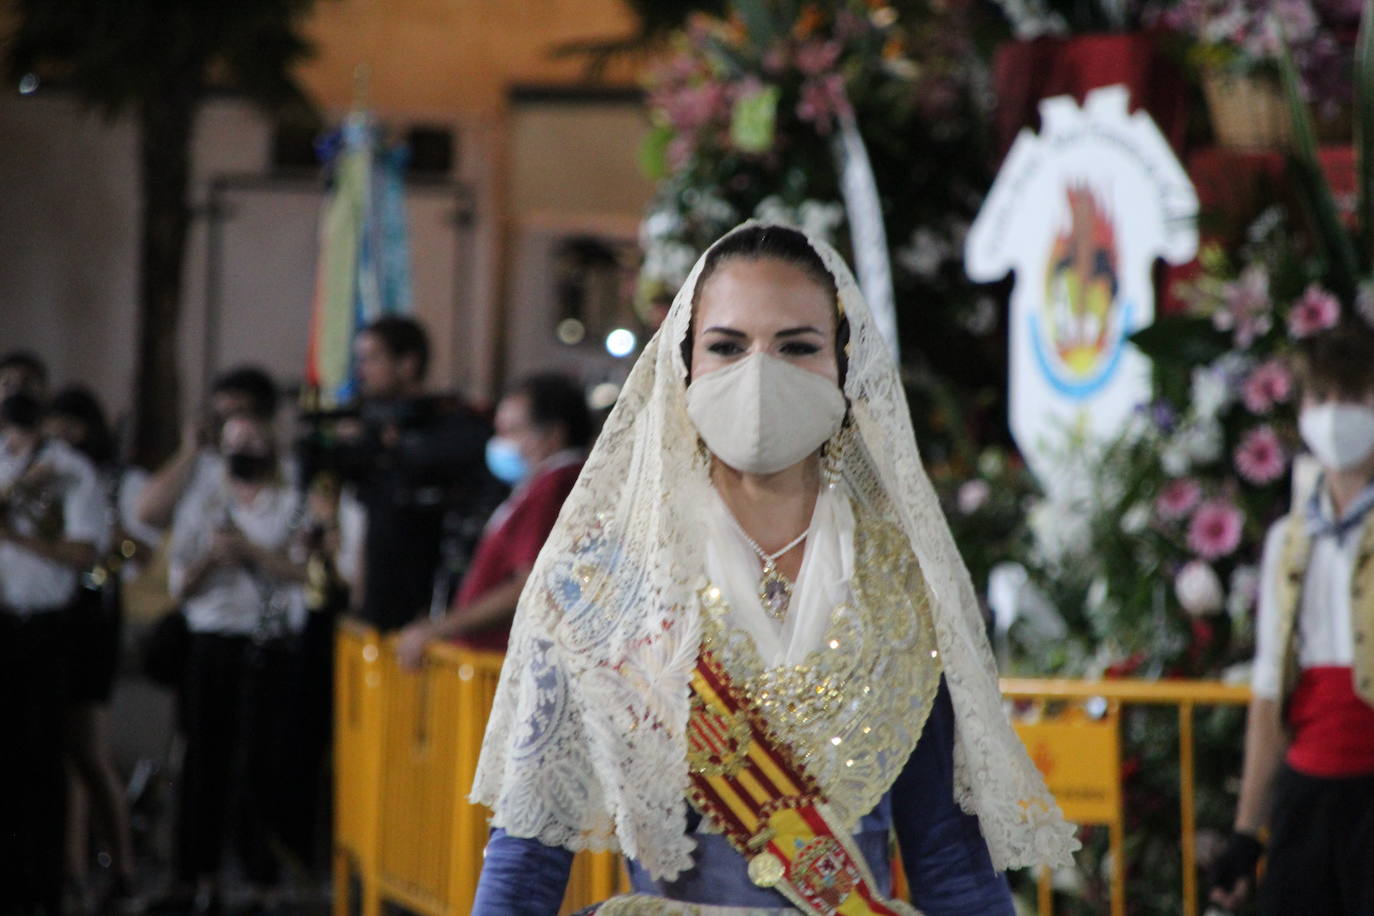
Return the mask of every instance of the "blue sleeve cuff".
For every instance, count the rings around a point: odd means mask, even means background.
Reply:
[[[563,901],[574,855],[570,850],[546,845],[536,840],[510,836],[499,827],[490,833],[472,912],[474,916],[557,916]]]

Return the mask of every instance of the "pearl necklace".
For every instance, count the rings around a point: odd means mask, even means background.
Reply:
[[[747,533],[734,517],[732,512],[727,514],[734,528],[752,549],[763,563],[762,571],[757,594],[766,614],[773,619],[782,620],[786,616],[792,595],[793,585],[780,571],[776,565],[776,560],[794,548],[807,538],[811,531],[810,525],[800,534],[781,549],[771,554],[764,551]]]

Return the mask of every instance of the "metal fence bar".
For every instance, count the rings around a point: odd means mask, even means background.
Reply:
[[[1114,711],[1123,705],[1175,706],[1179,719],[1180,799],[1181,828],[1180,845],[1182,864],[1182,913],[1186,916],[1197,916],[1194,708],[1199,705],[1246,705],[1251,698],[1249,687],[1202,680],[1171,680],[1167,681],[1036,679],[1004,678],[1001,682],[1002,693],[1006,698],[1029,700],[1042,712],[1047,701],[1079,701],[1098,698],[1106,699]],[[1114,855],[1112,881],[1112,912],[1121,913],[1124,899],[1124,835],[1120,823],[1109,824]],[[1039,890],[1040,914],[1050,914],[1043,885]]]
[[[1193,726],[1194,722],[1192,702],[1183,702],[1178,706],[1180,758],[1180,777],[1181,841],[1183,872],[1183,916],[1197,916],[1197,895],[1195,865],[1195,839],[1196,835]]]

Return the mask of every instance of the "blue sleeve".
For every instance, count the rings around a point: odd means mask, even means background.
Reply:
[[[914,905],[927,916],[983,914],[1013,916],[1015,912],[1005,877],[994,870],[976,817],[962,811],[953,796],[954,715],[948,690],[943,678],[918,744],[892,791],[894,825]]]
[[[572,852],[559,847],[552,847],[535,840],[509,836],[503,829],[495,829],[490,834],[471,916],[556,916],[563,902],[574,856]]]

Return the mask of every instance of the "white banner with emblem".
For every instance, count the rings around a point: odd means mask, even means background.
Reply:
[[[1009,319],[1011,432],[1032,470],[1051,494],[1070,487],[1070,476],[1057,472],[1066,442],[1101,443],[1117,435],[1134,410],[1150,398],[1150,365],[1126,338],[1155,320],[1153,268],[1159,257],[1175,265],[1193,259],[1197,249],[1197,193],[1165,139],[1146,112],[1129,113],[1126,87],[1113,86],[1091,91],[1081,109],[1070,96],[1041,101],[1041,134],[1024,129],[1013,145],[966,240],[966,272],[974,281],[991,282],[1015,272]]]

